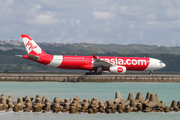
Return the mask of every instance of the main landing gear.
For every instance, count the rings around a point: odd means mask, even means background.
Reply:
[[[152,75],[153,71],[154,70],[150,70],[149,76],[150,75]]]
[[[89,75],[102,75],[102,72],[87,72],[84,74]]]
[[[98,67],[96,71],[92,72],[92,71],[84,73],[87,75],[102,75],[102,67]]]

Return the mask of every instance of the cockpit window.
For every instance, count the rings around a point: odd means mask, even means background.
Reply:
[[[159,61],[159,63],[162,63],[162,61]]]

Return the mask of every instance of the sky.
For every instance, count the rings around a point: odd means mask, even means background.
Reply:
[[[0,40],[21,40],[21,34],[27,34],[31,36],[33,40],[37,42],[70,43],[86,43],[109,44],[145,44],[149,45],[172,46],[180,46],[180,0],[0,0]]]

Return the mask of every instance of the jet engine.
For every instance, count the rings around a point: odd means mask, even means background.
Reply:
[[[109,71],[113,73],[125,73],[126,71],[126,67],[122,66],[113,66],[109,68]]]

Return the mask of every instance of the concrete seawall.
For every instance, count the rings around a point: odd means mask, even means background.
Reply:
[[[102,75],[89,75],[71,74],[47,74],[43,73],[39,74],[27,74],[15,73],[11,73],[5,74],[7,73],[1,73],[0,76],[0,81],[10,81],[29,82],[46,82],[44,81],[53,82],[178,82],[176,83],[180,82],[180,75],[166,74],[161,74],[147,75],[123,74],[119,75],[115,74],[114,75],[110,74]]]

